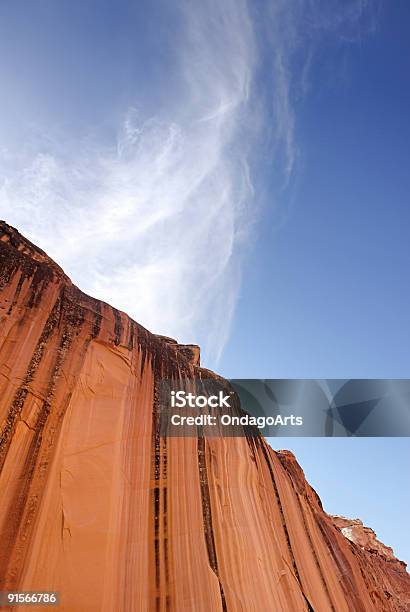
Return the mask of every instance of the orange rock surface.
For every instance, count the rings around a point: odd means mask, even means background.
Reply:
[[[403,564],[377,546],[374,550],[359,538],[344,536],[346,525],[327,515],[292,454],[286,451],[274,452],[262,438],[162,438],[158,431],[157,379],[217,376],[199,367],[199,347],[178,345],[174,340],[149,333],[125,314],[81,292],[48,256],[5,223],[0,224],[0,590],[60,591],[62,611],[144,612],[148,611],[245,612],[409,610],[409,577]]]

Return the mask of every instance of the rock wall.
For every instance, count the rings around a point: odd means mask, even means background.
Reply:
[[[55,590],[61,592],[61,610],[73,612],[93,611],[116,612],[144,611],[245,612],[408,610],[409,577],[400,561],[370,551],[341,532],[346,526],[324,513],[319,498],[307,482],[292,453],[272,451],[263,438],[163,438],[159,435],[157,385],[158,378],[208,378],[216,375],[199,367],[199,348],[152,334],[117,309],[82,293],[47,255],[3,222],[0,229],[0,590]]]

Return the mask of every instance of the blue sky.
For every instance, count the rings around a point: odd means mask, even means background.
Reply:
[[[295,138],[300,150],[299,167],[288,191],[274,198],[275,188],[267,197],[270,205],[264,207],[256,247],[247,261],[242,285],[240,305],[235,318],[230,342],[223,356],[223,368],[239,377],[253,376],[300,377],[360,377],[408,377],[410,361],[410,290],[404,274],[410,263],[410,201],[409,145],[410,139],[410,87],[406,72],[410,59],[410,43],[405,33],[410,17],[410,7],[401,2],[382,7],[375,32],[348,46],[323,45],[315,62],[311,67],[309,92],[299,104],[296,116]],[[249,360],[248,355],[257,345],[258,359]]]
[[[410,358],[409,214],[409,36],[410,5],[403,0],[392,3],[360,0],[299,2],[286,0],[169,2],[39,0],[35,2],[0,3],[0,214],[50,253],[82,289],[123,309],[149,329],[202,345],[205,363],[228,377],[407,377]],[[284,445],[294,450],[329,511],[361,517],[405,559],[410,561],[410,546],[405,530],[409,493],[398,476],[408,464],[407,440],[289,440]]]

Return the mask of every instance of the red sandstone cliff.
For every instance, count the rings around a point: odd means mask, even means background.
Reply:
[[[199,349],[148,332],[121,312],[82,293],[46,255],[5,223],[0,223],[0,590],[58,590],[61,594],[61,611],[143,612],[152,610],[184,612],[242,611],[246,612],[410,610],[409,577],[403,564],[356,522],[327,516],[291,452],[274,452],[262,438],[161,438],[158,431],[156,380],[161,376],[173,378],[214,376],[199,367]]]

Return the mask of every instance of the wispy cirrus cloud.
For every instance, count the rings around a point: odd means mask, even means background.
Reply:
[[[166,109],[142,108],[137,97],[119,121],[116,138],[110,142],[104,134],[72,138],[67,133],[56,135],[44,125],[30,131],[24,149],[3,146],[0,176],[0,208],[2,215],[55,258],[82,289],[124,310],[152,331],[177,337],[181,341],[198,342],[205,348],[205,361],[215,366],[227,339],[240,285],[241,251],[246,248],[258,203],[251,171],[261,145],[267,147],[281,164],[286,182],[292,177],[298,153],[292,92],[296,80],[300,81],[306,61],[296,71],[293,61],[297,50],[307,44],[304,32],[306,13],[299,3],[271,2],[259,9],[243,0],[228,0],[218,3],[210,0],[199,3],[181,2],[178,7],[179,27],[175,33],[175,85]],[[309,18],[317,18],[314,29],[330,28],[315,4]],[[341,17],[340,10],[331,21],[332,28]]]

